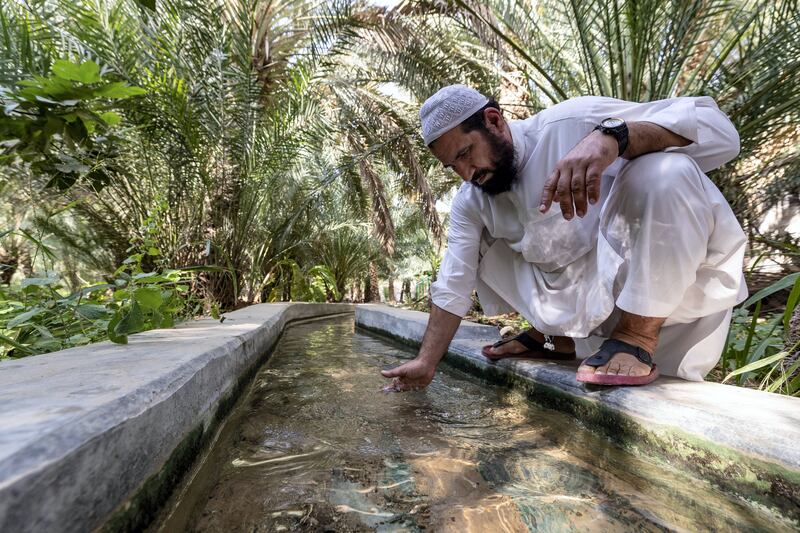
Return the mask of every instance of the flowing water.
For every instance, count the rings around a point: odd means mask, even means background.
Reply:
[[[683,472],[629,455],[607,440],[586,430],[569,416],[533,405],[519,392],[487,384],[453,369],[441,368],[428,390],[401,394],[380,393],[385,381],[377,371],[412,357],[412,352],[355,330],[352,317],[296,324],[287,328],[272,358],[260,371],[242,403],[229,420],[205,462],[157,529],[164,531],[476,531],[789,531],[791,526],[761,507],[742,502]]]

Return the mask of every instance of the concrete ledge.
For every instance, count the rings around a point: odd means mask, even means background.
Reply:
[[[209,319],[194,321],[170,330],[156,330],[131,336],[127,346],[105,342],[0,364],[0,531],[28,532],[51,531],[87,531],[101,526],[116,509],[105,529],[134,530],[142,528],[172,487],[204,441],[212,425],[221,418],[233,402],[245,376],[262,362],[288,321],[351,312],[352,304],[266,304],[253,306],[227,314],[224,323]]]
[[[715,383],[694,383],[672,378],[662,378],[647,387],[588,387],[575,381],[576,363],[562,364],[541,361],[507,360],[491,364],[480,353],[481,346],[499,339],[498,330],[493,327],[463,322],[449,349],[447,362],[493,381],[526,388],[535,402],[569,412],[631,449],[692,470],[727,490],[769,506],[800,524],[800,399]],[[360,327],[389,336],[412,346],[419,346],[428,320],[428,314],[371,304],[356,306],[356,323]]]

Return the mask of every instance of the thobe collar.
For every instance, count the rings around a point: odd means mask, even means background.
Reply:
[[[511,135],[514,149],[514,164],[518,173],[522,170],[523,163],[526,158],[527,143],[526,142],[526,136],[522,130],[522,121],[508,121],[509,130]]]

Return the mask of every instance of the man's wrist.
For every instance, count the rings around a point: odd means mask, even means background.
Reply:
[[[623,119],[615,117],[610,117],[602,120],[600,124],[595,127],[593,131],[598,131],[605,136],[614,139],[617,148],[616,153],[617,157],[622,157],[628,147],[629,137],[629,131],[627,123]]]
[[[606,149],[607,153],[611,154],[616,156],[619,147],[617,141],[614,137],[604,134],[600,130],[594,129],[590,135],[595,135],[603,144]]]

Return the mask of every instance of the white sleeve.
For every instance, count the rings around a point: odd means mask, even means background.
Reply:
[[[459,193],[455,197],[451,208],[446,251],[438,272],[437,278],[431,287],[431,298],[433,304],[459,317],[464,317],[472,306],[471,295],[475,288],[479,261],[480,241],[483,224],[476,209],[466,204],[463,194]]]
[[[629,122],[638,121],[645,121],[657,124],[691,141],[689,145],[682,147],[669,147],[664,151],[684,153],[693,158],[704,173],[719,167],[738,156],[740,148],[739,136],[734,126],[725,114],[721,112],[711,97],[681,97],[644,103],[635,103],[603,97],[585,97],[577,100],[591,101],[591,118],[596,124],[606,117],[619,117]]]

